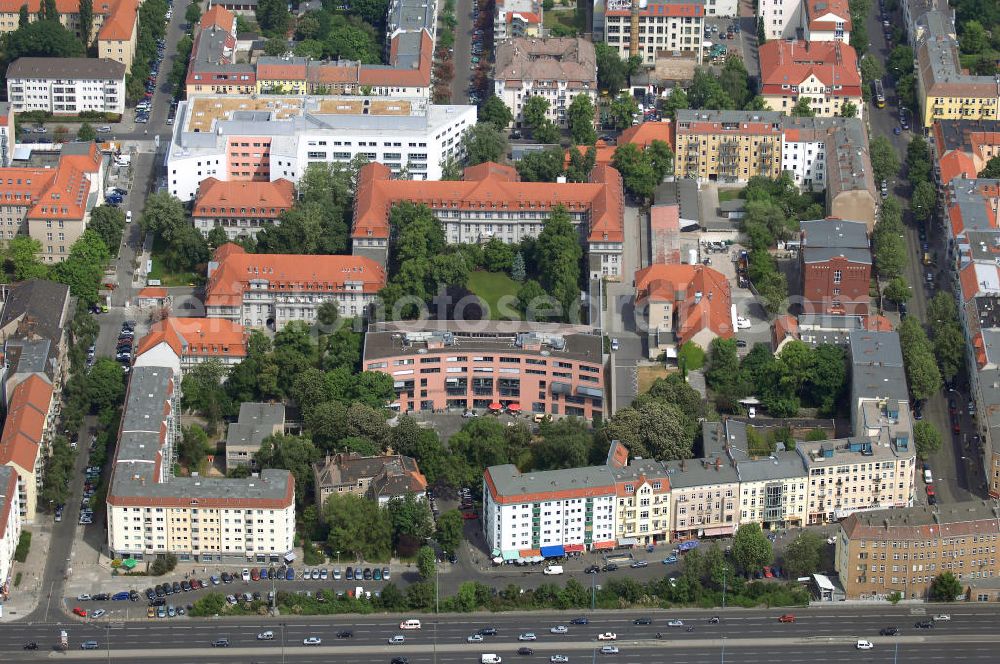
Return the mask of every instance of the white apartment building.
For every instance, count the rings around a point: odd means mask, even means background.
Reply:
[[[804,10],[802,0],[758,0],[758,20],[763,23],[765,37],[768,41],[789,38],[796,38],[798,30],[801,26]]]
[[[121,114],[125,111],[125,83],[126,65],[113,60],[93,58],[45,58],[25,57],[17,60],[10,65],[7,71],[7,86],[8,100],[17,113],[40,110],[57,114],[73,115],[88,111]]]
[[[173,196],[186,201],[195,197],[202,180],[211,177],[224,181],[273,181],[283,178],[296,183],[311,164],[349,163],[358,155],[385,164],[397,176],[405,171],[414,180],[439,180],[442,173],[441,164],[450,158],[461,159],[461,135],[477,121],[477,108],[471,105],[439,106],[420,98],[411,99],[338,96],[258,96],[254,98],[210,95],[196,97],[180,103],[167,156],[168,189]]]
[[[515,125],[521,126],[524,103],[532,96],[541,96],[549,102],[547,118],[560,126],[566,126],[566,110],[577,95],[584,94],[596,107],[597,91],[597,79],[596,56],[593,44],[581,38],[515,38],[499,44],[496,50],[496,66],[494,78],[494,92],[512,112]]]
[[[703,48],[704,18],[706,14],[706,0],[666,0],[654,1],[638,0],[639,4],[638,51],[645,66],[654,66],[658,53],[687,52],[694,55],[698,64],[702,64]],[[631,0],[608,0],[604,13],[605,31],[605,41],[619,52],[622,59],[628,59],[632,53],[631,40]]]
[[[6,585],[11,577],[11,569],[14,562],[14,554],[20,537],[22,524],[18,485],[19,481],[17,470],[9,466],[0,466],[0,586],[5,592],[9,592]]]
[[[365,256],[268,254],[248,254],[238,244],[225,244],[217,249],[208,267],[205,291],[206,317],[226,319],[238,325],[279,329],[292,320],[316,323],[317,309],[325,302],[336,302],[341,316],[354,318],[362,315],[386,282],[386,272],[382,265]],[[235,338],[229,348],[236,349]]]
[[[182,560],[246,562],[276,562],[293,547],[295,526],[294,480],[287,470],[263,470],[258,476],[241,479],[173,476],[176,440],[179,435],[180,374],[172,367],[136,366],[131,372],[107,500],[108,529],[107,538],[108,549],[113,557],[142,559],[172,553]]]

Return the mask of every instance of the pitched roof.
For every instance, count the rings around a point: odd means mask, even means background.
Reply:
[[[283,178],[268,182],[254,181],[223,181],[210,176],[200,182],[192,213],[193,217],[213,217],[219,214],[224,214],[228,217],[265,218],[277,218],[280,214],[293,206],[295,198],[295,188],[292,182]]]
[[[160,287],[145,287],[139,291],[137,297],[140,299],[162,299],[168,297],[168,292],[166,288]]]
[[[153,324],[148,334],[140,340],[136,355],[139,356],[162,343],[167,343],[180,359],[192,356],[227,358],[242,358],[246,356],[246,345],[247,335],[242,325],[225,319],[215,318],[191,318],[169,317]]]
[[[242,303],[244,292],[249,289],[251,281],[266,281],[270,287],[317,292],[343,292],[349,283],[361,287],[353,292],[368,294],[377,293],[386,283],[385,269],[372,259],[363,256],[272,254],[248,254],[238,245],[228,243],[218,248],[209,269],[205,306],[233,305]]]
[[[9,403],[2,436],[0,436],[0,464],[8,465],[12,463],[29,473],[33,473],[39,452],[53,395],[53,388],[47,379],[33,373],[14,388]]]
[[[213,27],[217,27],[228,31],[232,29],[235,22],[235,14],[227,9],[216,3],[204,13],[201,18],[199,24],[201,29]]]
[[[98,41],[130,41],[137,26],[139,0],[120,0],[112,5],[110,12],[98,32]]]
[[[870,264],[872,261],[866,223],[832,218],[800,222],[802,251],[802,256],[805,263],[824,262],[836,257],[842,257],[853,263]]]
[[[807,20],[807,28],[812,31],[831,31],[836,29],[838,21],[842,22],[844,31],[849,33],[853,27],[847,0],[808,0],[804,3]]]
[[[425,29],[418,33],[403,33],[395,35],[390,41],[388,66],[364,65],[359,68],[359,83],[363,85],[384,86],[425,87],[430,86],[434,43],[433,39]]]
[[[50,340],[54,343],[58,343],[62,337],[63,326],[67,322],[64,318],[69,297],[69,287],[52,281],[37,279],[15,283],[11,286],[0,317],[0,328],[6,327],[16,320],[30,320],[30,332]]]
[[[23,57],[16,60],[8,67],[7,76],[9,80],[24,78],[29,79],[72,79],[105,80],[110,79],[119,80],[124,78],[126,71],[126,66],[122,63],[107,58],[63,58]]]
[[[550,210],[560,204],[571,211],[590,209],[590,227],[587,234],[590,241],[605,241],[619,242],[623,241],[623,193],[621,177],[616,170],[606,165],[598,165],[592,170],[589,183],[550,183],[520,182],[512,168],[492,163],[485,163],[466,169],[463,181],[412,181],[390,180],[391,172],[383,164],[369,163],[361,169],[356,194],[352,238],[389,238],[389,211],[399,200],[426,204],[432,208],[467,209],[473,208]]]
[[[279,57],[260,57],[257,62],[257,80],[306,80],[308,59],[304,58],[295,58],[287,59]]]
[[[391,455],[363,457],[353,453],[339,453],[332,456],[327,456],[324,461],[313,465],[317,487],[345,485],[356,485],[364,481],[371,481],[369,490],[374,497],[391,497],[404,496],[409,493],[423,493],[426,489],[427,483],[414,458],[401,455]]]
[[[725,276],[712,268],[702,265],[674,264],[654,264],[635,273],[636,305],[642,305],[648,302],[669,302],[677,309],[678,321],[676,332],[679,345],[685,343],[703,329],[708,328],[718,336],[728,338],[733,337],[732,303],[729,283]]]
[[[649,147],[655,141],[661,141],[672,147],[674,143],[673,138],[673,124],[668,121],[662,122],[644,122],[625,129],[618,138],[618,145],[629,143],[645,148]]]
[[[498,46],[496,52],[496,70],[495,79],[509,82],[524,81],[559,81],[576,82],[596,90],[597,81],[596,54],[593,44],[581,38],[562,37],[558,38],[516,38],[505,41]]]
[[[797,90],[790,90],[781,86],[796,86],[814,76],[826,87],[842,86],[842,90],[831,92],[842,97],[855,97],[861,95],[861,81],[855,49],[839,41],[815,42],[772,40],[761,45],[759,49],[762,95],[787,96],[797,94]]]

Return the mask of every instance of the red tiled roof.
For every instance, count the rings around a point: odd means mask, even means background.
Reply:
[[[258,64],[257,69],[257,76],[258,80],[306,80],[307,68],[306,63],[291,63],[274,64],[270,63],[266,64]]]
[[[675,17],[701,17],[705,15],[705,7],[704,3],[685,3],[673,2],[669,3],[651,2],[644,7],[641,7],[639,11],[640,16],[650,17],[652,16]],[[606,15],[615,16],[629,16],[631,10],[627,8],[623,9],[614,9],[606,10]]]
[[[7,465],[13,464],[29,473],[33,473],[38,456],[47,418],[53,395],[53,387],[48,381],[37,374],[33,374],[17,385],[12,392],[2,436],[0,440],[0,464]]]
[[[655,264],[635,273],[636,293],[636,304],[641,305],[649,301],[669,302],[675,306],[678,316],[678,324],[676,330],[679,346],[684,344],[703,329],[708,328],[720,337],[729,338],[733,336],[732,308],[730,286],[724,275],[710,267],[702,265],[674,264]],[[700,299],[695,296],[700,293]]]
[[[210,176],[200,182],[192,213],[193,218],[223,215],[233,218],[265,218],[274,219],[293,206],[295,198],[295,188],[292,182],[283,178],[270,182],[252,181],[222,181]]]
[[[230,306],[240,304],[251,280],[265,280],[275,289],[311,291],[316,293],[344,292],[347,283],[361,282],[361,290],[353,292],[368,294],[377,293],[386,283],[385,269],[374,260],[361,256],[331,255],[248,254],[238,245],[228,243],[219,247],[213,258],[219,265],[210,271],[206,292],[206,306]]]
[[[111,11],[99,30],[97,37],[99,41],[130,41],[136,28],[138,17],[139,2],[135,0],[120,0],[111,6]],[[95,13],[98,8],[95,6]]]
[[[956,177],[977,178],[977,173],[974,161],[971,155],[957,150],[952,150],[939,159],[940,175],[942,183],[948,183]]]
[[[395,37],[390,41],[389,67],[370,67],[362,66],[359,71],[359,83],[363,85],[417,87],[425,87],[430,86],[434,41],[425,29],[421,36],[420,54],[418,67],[410,69],[397,68],[399,36]]]
[[[670,121],[664,122],[644,122],[625,129],[621,134],[618,141],[619,145],[630,143],[638,145],[644,149],[650,146],[653,141],[659,140],[670,146],[674,146],[673,133],[673,126]]]
[[[166,288],[158,287],[147,287],[140,290],[137,297],[141,299],[161,299],[166,298],[168,294]]]
[[[538,24],[542,22],[542,18],[539,14],[531,12],[508,12],[506,15],[506,23],[511,23],[516,18],[517,18],[531,24]]]
[[[843,20],[845,32],[851,32],[852,24],[848,3],[844,0],[809,0],[804,4],[807,17],[809,30],[816,31],[833,31],[836,27],[836,21],[830,20],[821,20],[831,15]]]
[[[244,358],[246,354],[246,345],[247,335],[243,326],[225,319],[213,318],[191,318],[169,317],[154,324],[147,335],[140,340],[136,355],[139,356],[162,343],[167,343],[179,357],[203,356],[223,358]]]
[[[352,238],[389,238],[389,211],[399,200],[425,204],[432,208],[467,209],[473,208],[550,210],[559,204],[571,211],[590,209],[589,241],[623,242],[623,191],[621,178],[616,170],[604,164],[594,167],[588,183],[549,183],[519,182],[512,168],[488,162],[466,169],[462,181],[424,181],[390,180],[391,172],[383,164],[371,163],[362,168],[356,193]]]
[[[201,29],[205,29],[214,26],[228,31],[232,30],[235,20],[235,14],[218,4],[216,4],[207,11],[202,16],[199,24]]]
[[[861,97],[861,82],[856,53],[853,48],[839,41],[815,42],[771,40],[759,47],[762,93],[766,96],[791,96],[799,94],[796,89],[783,89],[782,85],[797,86],[814,75],[826,88],[839,84],[843,88],[829,93],[844,97]]]
[[[331,63],[311,63],[307,69],[307,79],[309,83],[324,84],[357,83],[359,79],[360,64],[356,63],[345,62]]]

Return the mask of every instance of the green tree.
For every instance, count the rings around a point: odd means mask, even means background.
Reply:
[[[195,25],[199,23],[202,14],[200,6],[198,2],[192,2],[186,7],[185,14],[185,21],[191,25]]]
[[[13,275],[14,281],[22,281],[30,279],[42,279],[47,278],[49,269],[38,257],[42,249],[41,242],[27,235],[19,235],[8,241],[5,253],[5,261],[8,265],[7,272]]]
[[[1000,156],[995,156],[989,160],[983,170],[978,174],[978,178],[1000,179]]]
[[[880,135],[871,140],[870,144],[869,153],[876,181],[887,180],[900,171],[900,162],[895,149],[889,141],[887,137]]]
[[[868,55],[863,56],[860,62],[860,70],[862,78],[864,84],[868,85],[873,81],[882,77],[884,71],[878,58]]]
[[[920,322],[912,316],[903,321],[898,328],[900,339],[905,369],[911,393],[916,400],[924,400],[941,390],[942,381],[941,374],[934,357],[932,347]]]
[[[429,546],[422,546],[417,552],[417,569],[421,579],[426,580],[432,579],[435,574],[437,561],[434,550]]]
[[[557,178],[563,174],[564,152],[560,147],[552,147],[542,150],[528,152],[517,162],[517,171],[522,181],[529,182],[556,182]]]
[[[935,330],[933,342],[934,355],[937,361],[941,376],[945,380],[950,381],[958,375],[965,363],[965,351],[966,347],[965,338],[961,328],[956,319],[952,319],[948,324],[940,326]]]
[[[438,519],[437,526],[436,539],[444,551],[451,553],[456,553],[463,537],[464,520],[459,511],[453,509],[442,513]]]
[[[924,421],[919,421],[913,424],[914,439],[917,455],[922,459],[928,459],[940,449],[942,444],[942,437],[938,429],[928,422]]]
[[[324,505],[324,516],[329,529],[327,544],[330,549],[355,556],[359,560],[379,561],[388,559],[391,554],[392,533],[388,514],[379,507],[378,503],[353,494],[329,496]]]
[[[75,35],[67,30],[56,20],[42,20],[31,22],[6,35],[4,50],[5,60],[10,63],[21,57],[81,57],[85,55],[82,43]]]
[[[584,152],[575,146],[569,150],[570,159],[566,171],[567,181],[572,182],[581,183],[589,181],[590,174],[596,163],[596,147],[590,146]]]
[[[522,252],[517,252],[514,257],[511,267],[511,276],[514,281],[518,283],[523,283],[526,278],[526,266],[523,254]]]
[[[732,548],[732,557],[742,571],[747,575],[772,561],[773,555],[771,542],[764,536],[759,525],[755,523],[745,523],[739,527],[733,539]]]
[[[739,362],[736,343],[734,339],[728,339],[716,338],[710,343],[705,374],[706,382],[709,388],[718,392],[725,391],[732,386],[739,373]]]
[[[811,98],[803,96],[801,96],[791,110],[791,115],[797,117],[815,117],[815,112],[811,106]]]
[[[620,130],[632,126],[635,115],[639,112],[638,105],[633,96],[624,91],[616,97],[611,103],[609,111],[609,116],[616,128]]]
[[[220,615],[226,610],[226,601],[223,593],[211,592],[206,594],[194,602],[189,614],[195,617],[212,617]]]
[[[184,428],[178,451],[178,455],[182,462],[193,472],[199,471],[211,449],[208,442],[208,437],[204,429],[197,425],[192,425]]]
[[[537,261],[539,272],[546,290],[560,302],[564,308],[564,316],[569,314],[578,298],[581,272],[582,250],[577,232],[564,208],[558,206],[551,211],[536,242]]]
[[[695,70],[692,84],[688,90],[688,97],[691,109],[707,109],[722,110],[735,108],[734,101],[729,96],[709,69],[700,67]]]
[[[480,123],[489,122],[496,126],[499,130],[506,130],[513,120],[513,115],[511,111],[501,99],[495,95],[491,95],[480,107],[478,113],[478,120]]]
[[[671,119],[675,119],[677,110],[689,109],[689,100],[687,94],[681,86],[674,86],[670,94],[662,103],[662,110],[663,116]]]
[[[612,157],[612,164],[621,174],[625,188],[631,195],[640,200],[647,200],[651,198],[659,181],[649,155],[633,143],[625,143],[617,147]]]
[[[857,117],[858,113],[858,109],[857,105],[852,102],[847,101],[847,102],[842,103],[840,117],[851,118]]]
[[[600,89],[613,96],[628,83],[628,64],[619,57],[617,49],[603,42],[598,42],[594,44],[596,59],[598,84]]]
[[[572,417],[555,422],[547,421],[542,423],[539,432],[542,439],[532,447],[532,467],[536,470],[545,470],[580,467],[589,465],[591,449],[593,445],[593,435],[584,422]]]
[[[533,132],[537,130],[547,119],[547,115],[550,105],[547,99],[539,95],[530,95],[524,102],[522,108],[522,120],[524,125]]]
[[[95,231],[87,229],[74,243],[67,258],[53,267],[51,274],[53,279],[69,286],[71,294],[90,305],[97,301],[98,291],[104,268],[110,258],[110,254],[104,242]]]
[[[261,468],[276,468],[290,471],[295,480],[297,505],[300,509],[313,501],[312,496],[314,480],[311,465],[319,460],[321,455],[319,451],[308,437],[279,434],[266,438],[254,458]],[[331,547],[335,549],[352,550],[348,547]]]
[[[739,55],[733,53],[728,55],[719,77],[719,85],[732,101],[735,108],[743,108],[750,99],[750,92],[748,82],[749,76],[742,59]]]
[[[22,4],[19,10],[19,16],[18,27],[20,28],[25,26],[30,23],[30,16],[27,4]]]
[[[349,4],[350,11],[357,14],[363,21],[383,31],[385,23],[389,4],[388,0],[351,0]]]
[[[934,184],[926,180],[917,181],[912,193],[911,204],[914,218],[919,222],[925,222],[932,214],[936,206],[937,198],[937,194]]]
[[[507,140],[505,135],[491,123],[479,123],[467,130],[463,135],[461,141],[462,149],[469,165],[475,165],[486,162],[500,162],[507,151]]]
[[[803,531],[786,547],[783,557],[783,566],[788,577],[793,578],[810,575],[820,570],[825,543],[822,537],[812,531]]]
[[[638,407],[627,407],[619,410],[604,427],[603,432],[606,440],[620,440],[629,448],[633,455],[661,460],[677,460],[691,457],[696,426],[677,405],[658,400],[643,401]]]
[[[255,8],[255,14],[258,24],[265,34],[273,36],[284,36],[288,28],[290,17],[287,4],[281,0],[259,0]]]
[[[391,499],[386,507],[392,526],[393,536],[397,539],[401,536],[408,536],[420,541],[427,539],[434,533],[434,523],[430,508],[427,502],[423,500],[417,500],[413,494],[408,494],[404,497]]]
[[[106,205],[102,205],[93,209],[88,227],[100,236],[106,247],[110,250],[117,250],[121,243],[122,235],[126,225],[125,213],[119,208]]]
[[[183,234],[182,229],[190,225],[187,219],[183,204],[176,198],[165,192],[151,194],[147,197],[140,221],[143,231],[155,233],[165,244],[171,244],[175,238]]]
[[[963,587],[960,581],[950,572],[944,572],[935,577],[929,589],[929,597],[932,601],[949,602],[955,601],[963,592]]]
[[[914,70],[914,53],[912,48],[907,45],[898,45],[891,50],[887,59],[886,64],[887,70],[891,72],[898,78],[911,74]]]
[[[989,43],[989,35],[983,25],[983,24],[976,20],[970,20],[962,24],[962,31],[959,37],[959,41],[962,53],[969,54],[977,54],[982,53],[990,48]]]
[[[912,292],[907,281],[902,276],[896,276],[889,282],[883,291],[883,294],[886,299],[897,304],[905,302],[912,297]]]
[[[593,145],[597,139],[597,135],[594,123],[595,119],[595,108],[589,96],[585,94],[578,94],[573,99],[567,111],[567,122],[573,142],[578,145]]]
[[[561,134],[559,128],[550,120],[546,119],[538,126],[532,132],[534,140],[538,143],[545,144],[556,144],[560,142]]]
[[[79,21],[81,38],[85,50],[89,46],[93,24],[93,4],[92,0],[80,0],[79,7]]]

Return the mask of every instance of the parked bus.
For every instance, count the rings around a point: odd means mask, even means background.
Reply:
[[[885,108],[885,96],[882,82],[879,78],[872,82],[873,90],[873,101],[878,108]]]

